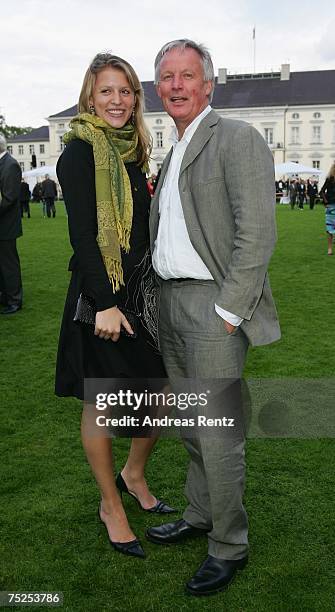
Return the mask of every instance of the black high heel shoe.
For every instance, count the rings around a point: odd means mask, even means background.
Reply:
[[[145,553],[140,543],[137,539],[133,540],[123,543],[119,542],[115,542],[110,539],[108,534],[108,538],[110,543],[114,549],[118,552],[123,554],[140,558],[145,558]],[[107,532],[108,533],[108,530],[106,525],[102,519],[100,513],[100,503],[98,509],[98,516],[100,520],[106,528]]]
[[[157,503],[154,506],[148,509],[143,508],[140,502],[134,493],[129,490],[120,472],[116,479],[116,485],[118,489],[121,494],[126,493],[136,500],[141,509],[146,512],[162,514],[168,514],[177,512],[177,510],[169,506],[163,502],[157,499]]]

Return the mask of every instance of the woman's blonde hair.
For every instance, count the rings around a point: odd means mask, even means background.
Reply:
[[[335,180],[335,161],[331,166],[329,172],[327,176],[328,179]]]
[[[133,122],[138,134],[138,164],[142,165],[148,162],[150,155],[152,146],[150,133],[144,121],[144,95],[142,86],[136,73],[131,65],[123,59],[109,53],[98,53],[94,58],[86,72],[80,94],[78,107],[79,113],[90,113],[90,105],[89,101],[92,95],[97,73],[109,66],[116,69],[123,71],[135,96]]]

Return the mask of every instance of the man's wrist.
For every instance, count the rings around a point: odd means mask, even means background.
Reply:
[[[244,319],[230,312],[223,309],[216,304],[215,305],[215,310],[219,316],[229,323],[235,327],[238,327],[242,323]]]

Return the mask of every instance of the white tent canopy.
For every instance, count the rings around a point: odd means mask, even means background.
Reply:
[[[37,177],[45,176],[47,174],[51,177],[56,177],[56,165],[51,166],[51,165],[47,166],[43,166],[33,169],[32,170],[23,172],[23,176],[24,178]]]
[[[276,175],[292,175],[309,174],[310,176],[317,175],[321,175],[323,172],[315,168],[306,166],[302,164],[296,162],[290,161],[279,164],[275,164],[275,171]]]
[[[51,179],[57,179],[56,172],[56,165],[50,165],[46,166],[42,166],[29,171],[22,172],[23,177],[29,185],[30,190],[32,191],[35,185],[38,181],[38,179],[44,180],[45,175],[48,174]]]

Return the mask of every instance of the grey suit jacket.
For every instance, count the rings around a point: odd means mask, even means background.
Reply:
[[[275,187],[272,155],[263,138],[257,131],[245,122],[220,118],[216,111],[211,111],[200,123],[185,152],[179,176],[179,191],[186,224],[191,242],[211,273],[218,287],[217,305],[243,318],[242,328],[252,345],[268,344],[280,338],[280,328],[267,274],[268,265],[276,240],[275,217]],[[152,204],[150,219],[151,248],[152,252],[157,235],[159,219],[159,197],[172,152],[171,150],[163,163],[160,180]]]

